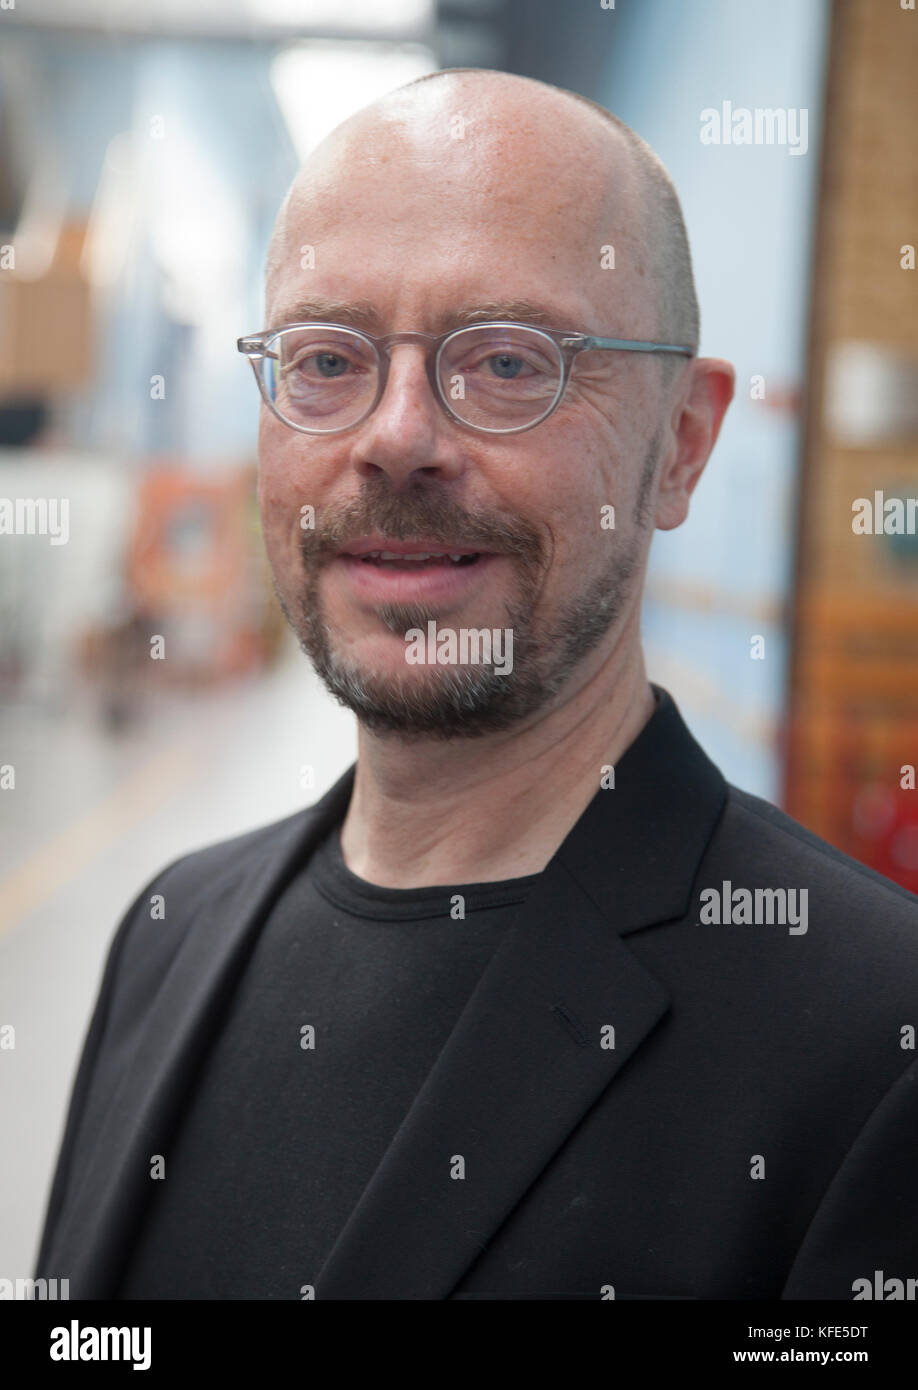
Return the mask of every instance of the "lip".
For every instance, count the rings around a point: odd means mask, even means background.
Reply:
[[[395,541],[382,536],[371,536],[345,545],[340,553],[340,557],[361,556],[378,550],[403,555],[430,553],[437,554],[483,554],[481,550],[473,546],[453,546],[437,541],[416,540],[412,541]]]
[[[329,565],[330,576],[340,577],[351,597],[369,604],[390,603],[433,603],[446,604],[459,602],[481,585],[483,579],[503,557],[496,554],[465,549],[446,549],[441,546],[387,542],[366,544],[362,550],[339,554]],[[372,550],[389,550],[401,554],[421,553],[476,554],[480,556],[474,564],[466,566],[446,565],[412,571],[387,568],[368,563],[360,556]]]

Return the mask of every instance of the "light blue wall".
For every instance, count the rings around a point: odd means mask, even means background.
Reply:
[[[817,193],[828,12],[825,0],[772,0],[767,6],[712,0],[700,6],[669,0],[645,0],[618,10],[599,99],[649,141],[668,168],[680,193],[694,258],[702,324],[702,354],[729,358],[737,368],[737,393],[684,527],[655,537],[649,582],[714,593],[709,612],[647,598],[644,627],[651,675],[670,687],[696,734],[730,779],[773,800],[780,795],[779,737],[783,713],[788,652],[784,620],[792,579],[800,420],[773,405],[779,390],[801,382],[805,364],[811,231]],[[793,156],[785,146],[702,145],[700,113],[729,99],[735,107],[809,109],[808,152]],[[767,406],[749,398],[752,376],[764,376]],[[750,659],[750,637],[765,636],[765,660]],[[762,619],[771,610],[778,622]]]

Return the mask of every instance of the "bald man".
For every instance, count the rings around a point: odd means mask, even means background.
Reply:
[[[913,1043],[918,987],[918,900],[817,839],[773,807],[729,785],[687,731],[670,695],[647,681],[638,626],[651,534],[681,525],[734,391],[730,364],[698,355],[698,315],[679,200],[654,153],[610,113],[572,94],[506,74],[456,70],[402,87],[335,130],[300,171],[282,207],[269,253],[264,328],[240,340],[261,392],[259,503],[279,600],[306,655],[359,722],[358,762],[314,807],[171,864],[140,893],[116,932],[76,1080],[38,1261],[40,1277],[70,1278],[71,1297],[139,1299],[850,1299],[918,1274],[918,1111]]]

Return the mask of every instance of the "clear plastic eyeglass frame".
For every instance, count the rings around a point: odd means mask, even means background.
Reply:
[[[558,406],[568,383],[576,356],[583,351],[602,350],[675,354],[692,357],[696,350],[688,346],[646,341],[593,336],[580,332],[547,329],[528,324],[503,320],[496,320],[450,330],[439,337],[416,331],[375,336],[345,325],[315,321],[292,323],[237,339],[237,349],[249,359],[262,399],[275,416],[290,428],[309,435],[334,435],[358,427],[373,413],[384,395],[390,362],[389,351],[396,344],[415,343],[427,346],[426,371],[433,394],[446,414],[457,423],[478,432],[493,434],[520,433],[544,422]],[[456,412],[442,385],[439,368],[444,350],[464,334],[478,334],[487,329],[524,329],[550,344],[558,363],[558,386],[553,398],[536,418],[521,425],[495,428],[471,422]],[[326,429],[307,426],[289,419],[281,413],[272,397],[265,375],[265,366],[272,360],[279,360],[279,354],[272,351],[272,344],[282,332],[306,329],[330,330],[351,335],[370,348],[375,358],[377,370],[377,387],[373,399],[359,417],[343,426]]]

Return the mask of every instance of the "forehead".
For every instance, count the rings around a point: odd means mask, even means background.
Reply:
[[[339,301],[366,300],[384,314],[409,282],[430,309],[465,308],[477,301],[520,300],[546,312],[543,319],[528,314],[529,321],[570,324],[570,312],[580,303],[595,304],[605,319],[613,305],[627,305],[632,314],[646,278],[636,183],[630,161],[594,115],[539,107],[515,112],[492,95],[447,99],[441,91],[408,119],[400,109],[349,123],[314,155],[302,172],[287,203],[266,296],[273,317],[320,292]],[[616,273],[609,272],[609,248],[614,246]]]

